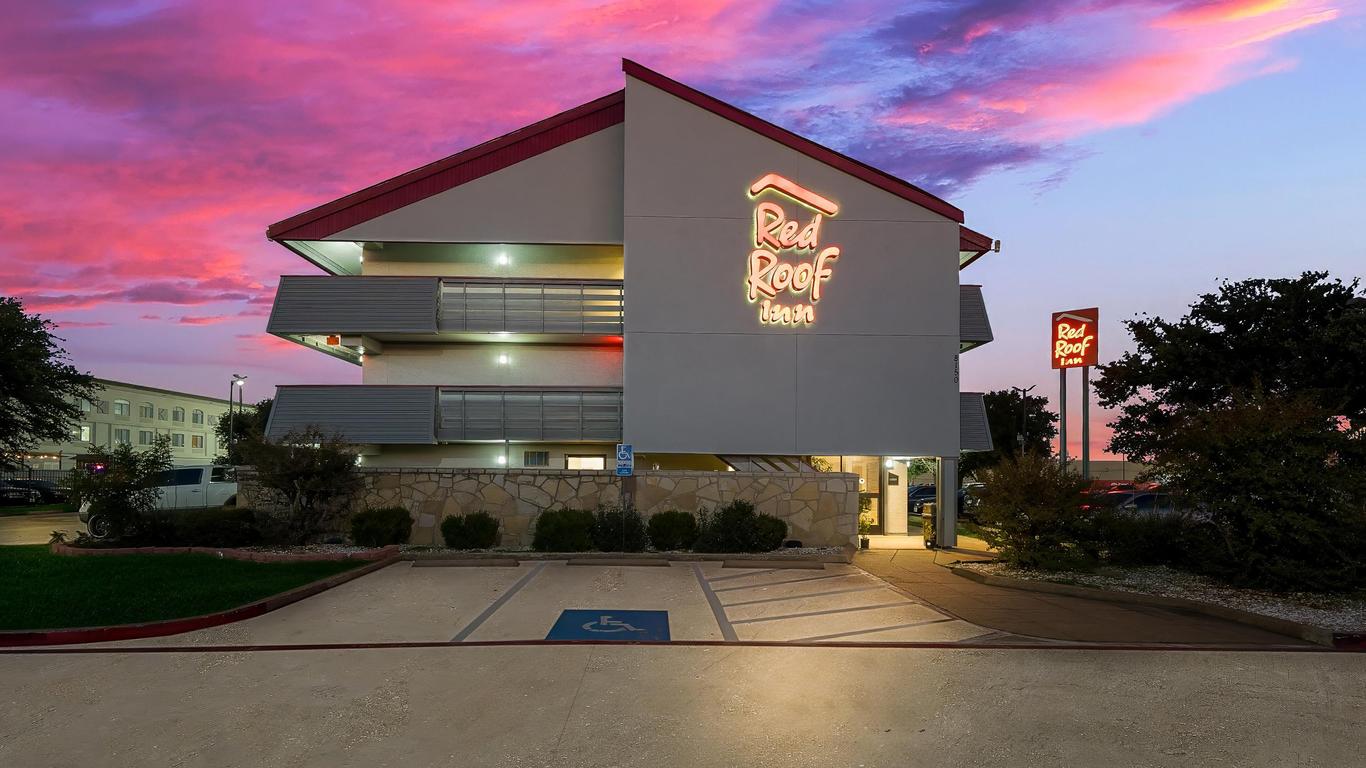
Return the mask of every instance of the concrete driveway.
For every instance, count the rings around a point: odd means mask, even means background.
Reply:
[[[109,650],[92,655],[0,655],[0,765],[11,766],[507,766],[963,766],[1018,767],[1356,765],[1366,748],[1366,656],[1334,654],[665,646],[455,646],[437,648],[139,653]]]
[[[0,766],[658,766],[1030,766],[1349,765],[1366,749],[1366,655],[1341,653],[1153,652],[1007,648],[991,644],[1003,636],[940,613],[850,565],[827,565],[819,570],[723,567],[717,563],[641,567],[540,562],[508,567],[424,567],[402,562],[248,622],[164,638],[52,649],[0,650]],[[544,644],[561,610],[666,610],[673,640],[720,641],[717,645]],[[754,640],[805,644],[756,646]]]
[[[76,514],[58,511],[34,513],[12,516],[0,516],[0,545],[29,544],[44,544],[48,542],[54,530],[65,530],[72,539],[75,533],[86,530]]]

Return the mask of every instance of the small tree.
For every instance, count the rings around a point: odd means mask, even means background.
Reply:
[[[236,466],[245,463],[243,459],[245,442],[263,440],[273,403],[273,398],[265,398],[253,404],[248,404],[244,410],[235,410],[221,414],[214,427],[218,445],[224,447],[224,452],[214,458],[214,464]]]
[[[72,471],[72,490],[82,502],[89,502],[91,515],[101,515],[109,524],[110,536],[119,537],[131,530],[139,521],[156,509],[161,486],[173,464],[168,435],[156,436],[151,446],[138,451],[125,443],[111,449],[91,445],[89,461],[82,467]]]
[[[996,465],[1004,458],[1016,456],[1022,452],[1047,457],[1052,453],[1052,442],[1057,435],[1058,414],[1048,408],[1048,397],[1024,394],[1023,403],[1019,393],[1012,390],[995,390],[984,394],[984,401],[993,447],[993,451],[977,451],[963,452],[960,457],[959,472],[961,478],[973,477],[982,469]]]
[[[25,314],[21,300],[0,296],[0,362],[0,469],[20,465],[22,456],[42,441],[61,442],[68,439],[72,425],[81,417],[79,400],[94,400],[97,391],[94,379],[66,362],[66,354],[58,344],[61,340],[52,334],[53,323],[36,314]]]
[[[979,496],[980,502],[977,512],[984,540],[999,551],[1002,560],[1023,566],[1051,569],[1066,569],[1085,566],[1094,562],[1095,554],[1089,516],[1082,508],[1085,481],[1063,470],[1056,461],[1034,454],[1027,454],[1012,461],[1004,461],[979,473],[984,486]]]
[[[277,493],[287,504],[286,534],[290,540],[301,543],[327,529],[334,520],[345,512],[350,500],[361,489],[362,481],[356,467],[357,453],[338,435],[325,433],[316,426],[289,432],[277,442],[266,439],[247,441],[241,444],[244,460],[255,468],[260,485]]]

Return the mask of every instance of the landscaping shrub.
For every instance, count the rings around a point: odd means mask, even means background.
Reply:
[[[755,518],[755,524],[756,550],[763,552],[770,551],[782,548],[788,532],[788,526],[785,521],[773,516],[759,513]]]
[[[139,522],[155,511],[160,497],[160,487],[172,465],[169,437],[162,435],[155,438],[151,447],[139,451],[124,443],[109,449],[94,445],[90,446],[87,466],[71,472],[72,493],[91,504],[91,517],[99,516],[108,524],[111,537],[118,538],[132,531]]]
[[[696,517],[688,512],[671,510],[657,513],[650,518],[648,524],[648,533],[651,544],[656,551],[668,551],[685,550],[692,547],[698,536],[698,526]]]
[[[379,547],[407,542],[412,528],[412,519],[406,508],[394,506],[368,509],[355,514],[351,520],[351,536],[356,545],[366,547]]]
[[[261,534],[256,524],[254,510],[241,508],[224,508],[176,514],[172,516],[179,545],[232,548],[256,545],[261,542]]]
[[[712,513],[702,515],[699,524],[699,534],[693,546],[694,551],[725,553],[736,552],[762,552],[779,548],[787,532],[786,522],[768,515],[756,514],[752,503],[744,500],[735,500]]]
[[[568,552],[587,551],[593,548],[593,530],[596,516],[591,511],[579,509],[546,510],[536,520],[532,545],[534,550],[544,552]]]
[[[1065,570],[1093,566],[1102,545],[1091,515],[1081,508],[1085,481],[1064,471],[1055,460],[1032,454],[1007,459],[979,474],[984,484],[977,514],[985,541],[998,550],[1001,560],[1017,565],[1052,570]]]
[[[1100,555],[1106,562],[1117,565],[1184,565],[1191,557],[1196,533],[1189,518],[1183,515],[1130,514],[1111,509],[1099,511],[1092,521],[1099,543]]]
[[[489,549],[497,543],[499,523],[490,513],[480,511],[465,515],[446,517],[441,526],[442,535],[447,547],[455,549]]]
[[[263,490],[275,492],[285,503],[281,509],[270,509],[264,524],[271,530],[272,537],[278,536],[292,543],[303,543],[333,529],[333,525],[350,507],[352,499],[363,485],[356,465],[357,453],[339,434],[328,434],[315,426],[291,431],[276,441],[250,438],[239,441],[236,446],[243,459],[255,468],[257,481]]]
[[[646,528],[639,513],[632,507],[614,506],[600,506],[597,510],[592,531],[593,546],[600,551],[611,552],[643,552],[648,542]]]

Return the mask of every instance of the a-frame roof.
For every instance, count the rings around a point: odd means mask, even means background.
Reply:
[[[267,238],[274,240],[320,240],[364,222],[497,171],[624,121],[624,91],[619,91],[275,223],[267,229]],[[757,117],[630,60],[623,60],[624,73],[855,177],[961,224],[964,219],[962,210],[912,184]],[[960,238],[967,249],[984,251],[991,247],[991,239],[963,227]]]

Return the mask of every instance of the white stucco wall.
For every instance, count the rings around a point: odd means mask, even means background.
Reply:
[[[958,224],[641,82],[627,78],[625,152],[625,439],[639,450],[719,453],[956,455],[958,451],[958,295]],[[747,259],[753,247],[753,202],[746,194],[751,183],[768,173],[780,174],[839,203],[839,214],[824,221],[819,244],[842,247],[810,327],[764,326],[745,294]],[[805,210],[783,197],[774,199],[794,214]],[[780,293],[781,303],[802,303],[804,298]],[[782,259],[793,264],[800,258],[787,252]]]

